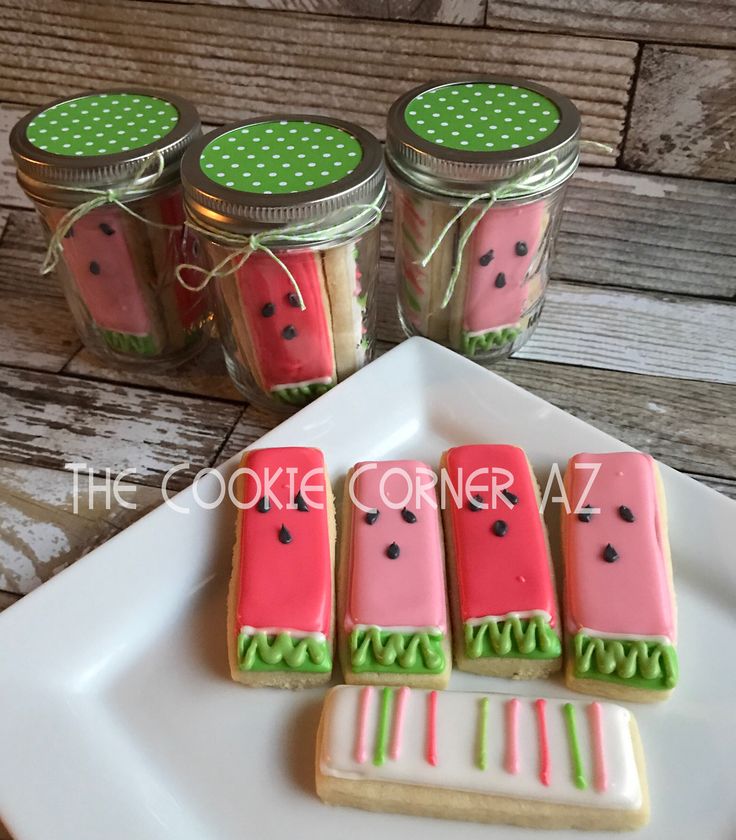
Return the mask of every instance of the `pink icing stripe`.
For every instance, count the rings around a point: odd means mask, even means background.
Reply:
[[[543,699],[536,699],[535,704],[538,725],[539,745],[539,773],[540,781],[546,786],[550,786],[550,761],[546,715],[546,701]]]
[[[507,726],[506,763],[505,761],[507,773],[516,774],[520,773],[520,766],[518,750],[518,718],[520,702],[516,697],[507,702],[506,706],[507,720]]]
[[[356,761],[361,764],[365,763],[368,758],[368,749],[367,745],[368,737],[368,717],[370,705],[374,689],[373,686],[364,686],[361,691],[360,696],[358,718],[358,725],[356,738],[355,753]]]
[[[392,737],[389,753],[391,759],[398,760],[400,755],[406,704],[409,692],[409,688],[404,686],[399,689],[396,697]]]
[[[588,710],[592,735],[594,758],[594,771],[595,787],[597,791],[604,792],[608,789],[608,785],[607,770],[605,762],[604,741],[602,715],[602,708],[599,702],[593,702],[588,706]]]
[[[428,763],[433,766],[438,766],[437,739],[436,733],[437,721],[437,691],[429,691],[427,698],[428,703],[427,716],[427,751],[426,758]]]

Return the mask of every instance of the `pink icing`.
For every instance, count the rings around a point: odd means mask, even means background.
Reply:
[[[539,513],[536,491],[523,449],[509,445],[468,445],[449,449],[446,458],[446,469],[451,486],[461,490],[461,505],[447,494],[451,512],[451,537],[454,543],[461,616],[463,621],[486,616],[502,616],[512,612],[544,611],[551,615],[551,626],[556,626],[556,599],[551,575],[549,554],[544,527]],[[486,488],[479,492],[486,505],[494,505],[492,468],[510,472],[514,481],[506,488],[518,498],[518,503],[509,508],[503,497],[495,496],[495,508],[476,511],[470,509],[467,496],[476,494],[474,488]],[[504,537],[495,536],[490,528],[498,518],[508,523],[508,530]],[[497,488],[505,487],[508,479],[504,473],[498,473],[495,479]],[[473,473],[480,468],[488,471],[473,478]]]
[[[361,691],[360,698],[358,716],[358,722],[355,753],[356,755],[356,761],[361,764],[366,762],[368,757],[368,718],[371,700],[373,693],[373,686],[364,686]]]
[[[433,766],[438,766],[437,733],[437,691],[431,690],[427,696],[427,752],[426,757],[429,764]]]
[[[249,471],[243,474],[242,501],[246,506],[262,496],[267,474],[278,479],[268,484],[272,507],[266,513],[260,512],[255,504],[241,510],[240,583],[236,610],[237,622],[236,633],[243,626],[258,628],[279,628],[329,635],[332,604],[332,567],[323,453],[315,448],[287,447],[256,450],[246,453],[245,465]],[[303,494],[309,510],[305,512],[285,506],[293,502],[292,479],[287,469],[294,470],[293,485],[296,491],[305,488]],[[283,524],[292,536],[291,543],[285,544],[279,540],[279,530]]]
[[[546,699],[537,699],[535,702],[535,707],[537,718],[539,746],[539,776],[540,780],[545,786],[549,786],[551,782],[550,769],[550,760],[546,713]]]
[[[396,695],[392,737],[389,756],[394,760],[398,760],[400,756],[403,733],[406,703],[410,689],[406,686],[402,686],[398,690]]]
[[[608,788],[607,770],[605,760],[605,751],[602,718],[602,709],[600,703],[596,702],[592,702],[588,707],[594,754],[594,782],[596,790],[603,792]]]
[[[432,473],[426,465],[416,461],[359,462],[355,467],[354,498],[366,508],[380,511],[374,524],[368,524],[365,511],[352,504],[349,590],[344,626],[349,633],[356,625],[385,627],[432,628],[446,629],[446,596],[442,542],[436,497],[434,489],[417,499],[416,486],[428,487]],[[405,504],[418,520],[412,525],[404,520],[401,509],[388,504]],[[387,557],[387,549],[394,542],[399,546],[400,554],[395,560]],[[410,485],[412,489],[410,500],[405,501]]]
[[[520,765],[518,747],[518,721],[520,702],[516,697],[506,702],[506,709],[506,754],[505,767],[508,773],[517,775],[520,771]]]
[[[467,257],[470,261],[464,313],[464,328],[470,332],[481,332],[518,322],[525,308],[527,293],[525,278],[538,249],[542,237],[544,210],[544,199],[519,206],[494,206],[483,218],[474,231]],[[516,242],[524,242],[528,248],[525,256],[516,255]],[[505,274],[506,285],[501,288],[496,288],[495,281],[499,273]],[[494,258],[485,267],[479,260],[492,249]]]
[[[146,304],[133,255],[127,243],[122,210],[106,206],[92,211],[81,218],[73,226],[71,233],[62,240],[64,261],[94,322],[103,329],[138,336],[149,335],[152,329],[152,323]],[[65,214],[60,210],[48,215],[55,226]],[[98,273],[92,272],[93,262],[99,269]],[[109,235],[103,232],[103,226],[113,232]]]
[[[565,562],[565,599],[568,630],[573,633],[583,627],[598,632],[639,636],[663,636],[674,642],[676,633],[673,600],[663,548],[664,540],[657,501],[653,459],[648,455],[636,452],[619,452],[604,454],[580,453],[570,460],[565,478],[565,486],[572,513],[562,512],[562,533]],[[600,469],[582,503],[601,509],[601,513],[592,515],[590,522],[582,522],[574,512],[590,479],[591,469],[574,467],[574,464],[600,464]],[[609,563],[602,558],[608,543],[615,548],[619,559]],[[627,506],[635,516],[635,522],[625,522],[618,510],[621,505]]]

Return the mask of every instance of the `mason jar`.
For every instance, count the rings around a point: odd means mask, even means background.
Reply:
[[[395,259],[399,315],[405,334],[426,336],[484,364],[507,356],[527,341],[541,313],[549,274],[549,262],[560,221],[565,186],[577,168],[579,157],[580,114],[568,98],[540,84],[515,78],[488,76],[420,86],[404,94],[391,107],[388,119],[387,156],[394,194]]]
[[[179,171],[180,159],[186,147],[202,132],[196,107],[180,97],[156,91],[129,89],[79,94],[44,106],[21,118],[9,137],[20,185],[35,204],[50,242],[43,272],[56,269],[75,325],[84,345],[113,366],[165,369],[179,365],[196,354],[207,342],[213,320],[206,292],[190,292],[175,280],[177,265],[194,261],[196,243],[185,228]]]
[[[210,287],[226,364],[236,386],[250,401],[273,408],[292,409],[311,401],[367,363],[372,358],[375,332],[375,293],[379,263],[379,222],[385,199],[385,176],[381,144],[363,128],[340,120],[320,116],[290,115],[257,118],[218,130],[195,142],[183,157],[182,174],[189,225],[196,231],[207,268],[201,283]]]

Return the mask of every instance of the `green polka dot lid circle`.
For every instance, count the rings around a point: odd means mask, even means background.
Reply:
[[[392,105],[388,116],[387,159],[394,178],[396,263],[400,318],[406,334],[430,337],[476,360],[487,363],[507,356],[529,339],[541,312],[548,275],[548,263],[565,187],[577,168],[579,155],[580,115],[569,98],[543,85],[521,79],[491,76],[424,85],[407,92]]]
[[[181,165],[187,213],[209,266],[201,280],[213,290],[227,364],[236,385],[252,402],[289,410],[312,400],[370,360],[373,346],[373,288],[378,272],[378,226],[385,198],[385,174],[381,144],[362,127],[336,119],[311,115],[278,115],[256,118],[209,134],[188,150]]]
[[[74,323],[85,345],[110,364],[165,369],[178,365],[199,351],[207,341],[211,316],[204,295],[185,290],[175,282],[175,267],[189,258],[178,167],[184,150],[202,131],[195,105],[179,97],[158,91],[130,89],[83,93],[41,106],[21,119],[11,133],[10,144],[17,166],[19,184],[34,202],[50,236],[43,272],[55,269],[69,299]]]

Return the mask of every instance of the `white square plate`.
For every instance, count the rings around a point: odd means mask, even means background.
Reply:
[[[0,616],[0,813],[19,840],[230,840],[319,836],[321,840],[385,838],[496,838],[541,836],[538,832],[369,813],[323,806],[314,794],[313,759],[316,726],[324,691],[291,692],[247,689],[229,681],[224,640],[225,595],[233,536],[233,507],[227,503],[210,510],[195,506],[191,487],[177,497],[178,504],[192,507],[188,516],[160,507]],[[665,705],[635,707],[646,751],[652,799],[652,823],[637,837],[733,839],[736,825],[736,727],[736,669],[733,664],[736,638],[736,504],[670,468],[664,468],[680,614],[681,683]],[[553,462],[563,464],[575,451],[609,451],[626,446],[478,366],[423,339],[412,338],[262,438],[258,446],[309,445],[323,448],[334,481],[359,459],[415,457],[436,465],[443,448],[466,442],[512,442],[525,447],[543,485]],[[514,683],[455,673],[450,687],[565,696],[561,681]],[[217,482],[211,474],[199,486],[205,500],[216,496]],[[225,476],[235,468],[235,458],[221,468]]]

